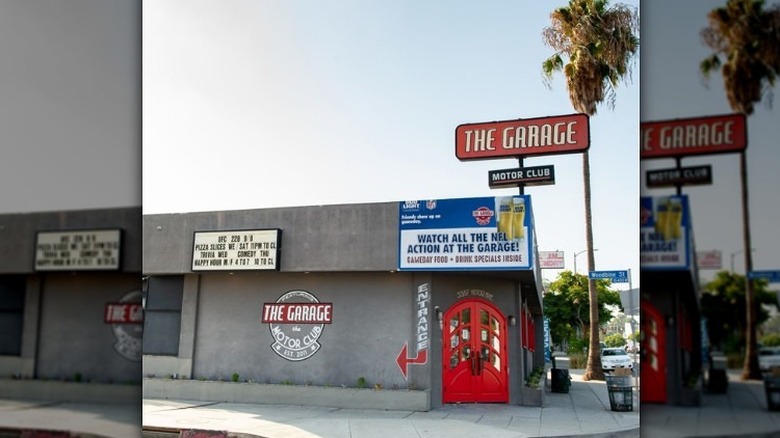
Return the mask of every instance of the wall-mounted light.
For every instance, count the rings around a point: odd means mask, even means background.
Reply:
[[[440,330],[443,330],[443,314],[439,306],[435,306],[434,309],[434,315],[439,324]]]
[[[508,321],[510,326],[516,326],[516,319],[513,315],[509,315],[511,316],[508,316]]]

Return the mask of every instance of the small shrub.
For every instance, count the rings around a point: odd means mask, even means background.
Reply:
[[[604,343],[609,347],[622,347],[626,345],[626,341],[624,337],[618,333],[617,333],[606,336],[604,339]]]
[[[544,372],[543,368],[537,367],[526,377],[526,386],[533,388],[539,388],[542,376]]]
[[[766,335],[761,338],[761,344],[764,346],[771,347],[780,346],[780,334],[775,333],[771,333]]]
[[[357,380],[357,385],[356,383],[357,388],[364,388],[367,386],[367,382],[365,378],[365,377],[360,376]]]
[[[238,373],[233,373],[231,377],[231,381],[234,382],[238,382],[240,377]]]
[[[578,354],[573,354],[569,356],[569,364],[570,368],[575,369],[582,369],[586,368],[587,364],[587,355],[583,353],[576,353]]]

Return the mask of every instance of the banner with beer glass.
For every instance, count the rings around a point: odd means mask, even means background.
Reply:
[[[659,197],[642,197],[640,204],[640,262],[643,269],[655,269],[662,270],[675,269],[686,270],[691,269],[693,240],[688,199],[687,195],[676,195]]]
[[[526,195],[513,196],[410,201],[401,202],[399,210],[399,270],[507,270],[530,269],[533,265],[532,243],[534,239],[533,219],[530,196]]]

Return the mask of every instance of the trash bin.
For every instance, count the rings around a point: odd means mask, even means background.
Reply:
[[[606,382],[610,403],[611,411],[633,411],[632,376],[628,375],[624,376],[616,375],[606,375]]]
[[[728,381],[727,375],[725,369],[715,368],[711,368],[708,372],[708,377],[706,385],[707,391],[709,393],[727,393]]]
[[[571,382],[571,380],[568,369],[561,369],[553,368],[551,371],[552,382],[551,383],[551,391],[555,393],[568,393]]]
[[[764,385],[767,401],[768,411],[780,411],[780,375],[774,372],[764,375]]]

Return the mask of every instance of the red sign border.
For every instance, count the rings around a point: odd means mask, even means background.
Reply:
[[[640,149],[640,160],[684,157],[689,156],[714,155],[743,152],[747,149],[748,143],[748,136],[747,115],[740,113],[730,113],[726,114],[722,114],[684,118],[680,118],[652,121],[648,121],[640,122],[640,139],[639,143]],[[700,149],[694,148],[673,149],[673,151],[684,151],[682,152],[676,152],[656,154],[645,156],[643,151],[644,145],[644,130],[646,126],[675,123],[675,124],[688,122],[703,121],[709,119],[718,119],[721,118],[737,118],[741,119],[744,129],[744,145],[739,148],[735,148],[714,152],[710,151],[711,147],[706,148],[703,152],[694,152]]]
[[[503,159],[517,157],[570,154],[573,153],[581,153],[587,151],[591,145],[590,136],[590,125],[589,121],[590,117],[584,113],[572,113],[562,115],[527,118],[471,123],[466,123],[458,125],[455,130],[455,155],[458,160],[463,161],[467,161],[497,159]],[[563,151],[551,152],[546,148],[530,148],[533,150],[540,149],[540,152],[520,153],[516,153],[517,150],[524,151],[529,149],[520,149],[512,150],[512,153],[491,156],[469,157],[463,157],[459,156],[459,146],[458,142],[459,132],[463,127],[482,126],[486,126],[506,123],[519,122],[529,122],[548,119],[552,120],[570,118],[572,117],[584,117],[587,129],[586,138],[587,145],[583,146],[579,146],[575,149],[568,149]]]

